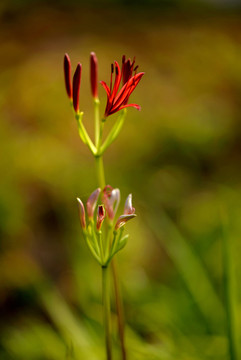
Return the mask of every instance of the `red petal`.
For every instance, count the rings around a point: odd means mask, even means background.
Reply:
[[[104,88],[106,92],[108,97],[110,96],[110,89],[107,84],[103,81],[100,81],[101,84]]]
[[[112,99],[114,99],[118,91],[121,79],[121,71],[119,65],[117,61],[115,61],[115,69],[116,73],[115,77],[115,81],[112,94]]]
[[[128,81],[122,88],[119,93],[115,99],[114,103],[114,107],[118,107],[119,106],[126,101],[128,101],[128,99],[129,97],[136,87],[144,74],[145,73],[139,73],[135,75],[130,79]]]

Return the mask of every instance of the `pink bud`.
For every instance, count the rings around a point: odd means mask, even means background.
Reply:
[[[80,90],[81,74],[82,66],[79,62],[78,64],[75,71],[73,78],[73,104],[75,112],[78,112],[79,110],[79,94]]]
[[[91,52],[90,57],[90,72],[91,88],[92,94],[94,98],[98,98],[98,83],[97,85],[98,79],[98,61],[95,53],[93,52]]]
[[[64,57],[64,67],[65,85],[67,94],[70,99],[72,99],[72,92],[71,75],[71,62],[69,57],[67,53],[66,53]]]
[[[104,220],[105,216],[105,210],[103,205],[99,205],[101,206],[98,206],[97,215],[97,220],[96,227],[98,231],[101,229],[101,226]]]
[[[122,215],[118,218],[115,226],[115,230],[117,230],[121,227],[125,225],[127,221],[131,220],[132,218],[136,217],[136,214],[128,214],[126,215]]]
[[[85,229],[86,227],[85,213],[85,209],[83,204],[81,200],[78,197],[77,199],[78,203],[78,207],[79,213],[80,222],[82,229]]]
[[[120,199],[120,190],[117,188],[113,189],[110,185],[108,185],[104,188],[103,193],[103,201],[105,205],[106,210],[108,214],[109,219],[113,220],[115,216],[119,205]]]
[[[101,190],[100,188],[97,188],[90,196],[87,201],[87,212],[89,219],[92,219],[94,214],[94,213]]]
[[[134,214],[135,212],[135,208],[132,207],[132,194],[129,194],[126,200],[124,209],[124,213],[125,215],[128,214]]]

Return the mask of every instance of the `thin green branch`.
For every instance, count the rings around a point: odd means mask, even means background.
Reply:
[[[99,112],[99,108],[100,102],[98,98],[94,98],[94,111],[95,127],[95,145],[97,149],[98,147],[99,139],[100,125]]]
[[[109,282],[109,271],[108,267],[102,267],[102,284],[103,304],[103,317],[105,332],[106,353],[106,358],[107,360],[111,360],[112,358],[111,336],[111,328],[110,307],[110,303]]]
[[[89,136],[83,124],[82,120],[83,116],[83,112],[79,113],[78,112],[75,116],[77,121],[79,134],[81,139],[89,148],[93,155],[96,155],[97,151],[97,150],[95,146]]]
[[[123,109],[120,114],[111,130],[110,131],[106,139],[103,144],[100,148],[100,154],[102,155],[108,147],[112,144],[119,134],[124,122],[126,114],[126,109]]]

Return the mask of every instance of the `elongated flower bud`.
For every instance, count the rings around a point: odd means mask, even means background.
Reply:
[[[72,92],[71,75],[71,62],[69,57],[67,53],[66,53],[64,57],[64,69],[65,85],[67,94],[70,99],[72,99]]]
[[[97,215],[97,220],[96,227],[98,231],[100,230],[105,217],[105,210],[103,205],[99,205],[101,206],[98,206]]]
[[[95,209],[97,204],[98,198],[101,191],[100,187],[99,189],[98,187],[90,196],[87,201],[87,212],[89,219],[92,219],[94,214]]]
[[[120,190],[117,188],[113,189],[110,185],[108,185],[104,188],[103,193],[103,201],[105,205],[106,210],[108,214],[109,219],[113,220],[115,216],[119,205],[120,199]]]
[[[134,214],[135,212],[135,208],[133,208],[132,203],[132,194],[129,194],[126,200],[124,209],[124,213],[125,215],[128,214]]]
[[[78,207],[79,213],[80,222],[82,229],[86,229],[86,224],[85,213],[85,209],[82,201],[78,198],[77,199],[78,203]]]
[[[92,94],[95,99],[98,98],[98,61],[95,53],[93,52],[91,52],[90,57],[90,72],[91,88]]]
[[[73,104],[75,112],[78,112],[79,110],[79,94],[80,90],[81,74],[82,66],[79,62],[78,64],[75,71],[73,78]]]
[[[122,215],[118,218],[115,226],[115,230],[119,230],[118,229],[126,224],[126,222],[137,216],[136,214],[128,214],[126,215]]]

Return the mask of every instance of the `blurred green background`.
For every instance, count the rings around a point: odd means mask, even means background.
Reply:
[[[130,236],[127,247],[118,255],[126,320],[126,338],[129,360],[168,360],[229,359],[225,307],[222,239],[225,235],[232,248],[233,284],[238,340],[241,315],[240,261],[241,205],[241,28],[239,3],[230,1],[104,1],[19,1],[2,1],[0,7],[1,38],[0,77],[0,295],[0,359],[9,360],[104,359],[101,302],[100,269],[89,253],[81,236],[77,210],[76,195],[84,201],[97,186],[94,159],[79,139],[76,124],[65,92],[63,74],[63,58],[65,51],[70,55],[73,67],[80,61],[83,67],[79,107],[85,112],[84,123],[93,137],[93,113],[89,79],[89,53],[95,51],[99,61],[99,80],[109,81],[111,61],[120,60],[123,54],[136,60],[145,75],[130,99],[142,106],[141,112],[129,108],[124,127],[116,142],[109,148],[104,158],[107,183],[120,188],[122,196],[122,207],[126,196],[131,193],[138,218],[127,226]],[[103,89],[99,88],[102,112],[104,112],[106,97]],[[119,359],[118,342],[115,335],[115,359]],[[115,115],[108,118],[107,131],[114,121]],[[116,334],[116,318],[113,304],[113,327]]]

